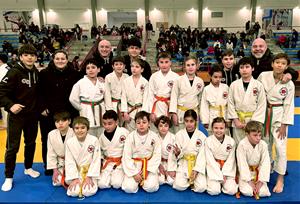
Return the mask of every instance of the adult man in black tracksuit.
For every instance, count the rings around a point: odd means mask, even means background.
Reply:
[[[0,83],[0,106],[3,106],[8,112],[8,117],[7,138],[5,158],[5,181],[2,187],[2,191],[9,191],[12,187],[14,171],[16,163],[16,156],[19,149],[22,131],[23,131],[24,135],[25,148],[24,157],[25,161],[24,162],[25,167],[24,174],[28,175],[34,178],[38,177],[40,173],[32,169],[34,155],[36,143],[35,142],[37,136],[38,124],[38,76],[38,71],[34,65],[37,59],[36,49],[31,45],[25,44],[19,50],[19,57],[21,62],[18,62],[15,67],[9,70],[7,74]]]

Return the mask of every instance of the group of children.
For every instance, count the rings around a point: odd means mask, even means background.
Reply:
[[[293,82],[281,83],[284,70],[289,66],[289,60],[286,54],[277,54],[273,60],[272,65],[274,71],[262,73],[257,81],[252,77],[253,65],[249,58],[242,58],[238,64],[241,78],[231,83],[230,87],[222,83],[222,68],[216,65],[210,71],[211,83],[205,87],[202,79],[197,76],[198,62],[196,58],[188,57],[184,64],[185,73],[181,76],[171,71],[171,56],[164,52],[159,54],[157,63],[160,70],[151,76],[149,83],[141,74],[145,66],[143,61],[133,60],[131,66],[132,76],[124,74],[124,59],[116,56],[113,61],[114,71],[105,77],[105,83],[96,78],[100,70],[95,61],[89,60],[86,64],[86,76],[75,84],[69,98],[73,106],[79,111],[81,116],[73,120],[73,131],[69,126],[71,119],[67,113],[57,113],[54,118],[57,129],[49,133],[47,168],[54,169],[52,181],[54,185],[62,185],[66,187],[68,196],[90,196],[96,193],[99,188],[121,188],[128,193],[136,193],[140,185],[147,192],[156,192],[161,184],[168,184],[181,192],[189,187],[196,192],[207,192],[212,195],[223,193],[233,195],[239,192],[247,196],[271,196],[266,184],[269,180],[271,168],[271,148],[274,141],[277,152],[274,167],[279,176],[273,191],[279,193],[283,191],[287,160],[286,156],[287,126],[293,124],[294,94],[295,89]],[[211,135],[207,138],[197,127],[201,121]],[[233,131],[228,131],[232,121]]]

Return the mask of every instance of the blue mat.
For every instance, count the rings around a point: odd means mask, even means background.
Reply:
[[[142,190],[135,194],[127,194],[120,190],[110,189],[98,191],[96,195],[79,201],[78,198],[71,198],[66,195],[66,191],[61,187],[53,187],[51,183],[51,177],[42,175],[42,176],[36,179],[29,178],[23,174],[23,164],[17,164],[15,177],[14,178],[14,188],[9,192],[4,192],[0,191],[0,203],[18,203],[22,202],[37,203],[76,203],[80,202],[101,203],[212,203],[231,203],[235,202],[244,203],[250,203],[254,202],[265,203],[290,203],[295,202],[300,203],[300,196],[299,192],[300,184],[300,162],[288,162],[288,168],[289,174],[285,180],[285,188],[283,194],[272,194],[272,196],[268,198],[262,198],[257,201],[253,198],[241,196],[241,198],[237,199],[233,196],[223,195],[215,196],[211,196],[206,193],[201,194],[192,192],[190,189],[183,192],[179,192],[166,185],[160,187],[159,191],[155,193],[147,193]],[[1,186],[4,180],[4,165],[0,163],[0,169],[1,175],[0,180]],[[271,175],[271,180],[269,184],[270,190],[275,184],[276,178],[276,174]],[[34,164],[34,168],[38,169],[41,173],[43,170],[42,164]]]

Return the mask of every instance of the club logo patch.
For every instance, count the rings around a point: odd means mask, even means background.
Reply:
[[[168,84],[168,87],[172,88],[174,83],[173,80],[169,80],[171,81],[168,81],[167,86]]]
[[[145,85],[143,83],[140,87],[140,91],[143,92],[144,92],[145,88]]]
[[[87,150],[88,150],[89,153],[93,153],[95,149],[96,148],[92,145],[89,145]]]
[[[152,146],[156,145],[155,144],[154,138],[153,140],[152,138],[151,145]]]
[[[170,152],[171,152],[172,148],[172,145],[170,144],[168,144],[166,148],[167,151]]]
[[[279,92],[281,96],[286,96],[288,93],[288,91],[286,87],[282,87]]]
[[[253,88],[253,96],[257,96],[258,94],[258,89],[257,88]]]
[[[121,137],[120,135],[119,142],[122,144],[125,142],[126,138],[123,134]]]
[[[197,147],[201,147],[202,143],[203,142],[199,139],[197,139],[196,144]]]
[[[226,91],[224,92],[223,93],[223,98],[226,99],[227,99],[228,95],[228,92]]]
[[[100,89],[100,94],[104,94],[104,90],[102,89]]]
[[[196,86],[198,90],[201,90],[202,86],[202,84],[201,83],[197,83],[197,85]]]
[[[231,144],[228,144],[226,148],[227,153],[228,152],[231,151],[233,147],[232,146]]]

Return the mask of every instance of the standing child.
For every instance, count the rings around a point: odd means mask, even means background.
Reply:
[[[206,136],[202,132],[197,129],[197,113],[193,110],[187,110],[184,115],[185,128],[176,133],[176,143],[174,149],[174,153],[178,160],[178,168],[177,166],[175,181],[172,187],[180,191],[186,190],[191,185],[192,190],[196,192],[203,192],[207,189],[206,172],[205,145]]]
[[[171,121],[169,117],[162,115],[156,120],[155,125],[157,127],[158,131],[158,135],[160,136],[161,142],[162,151],[160,152],[162,153],[161,162],[159,166],[159,181],[160,185],[161,185],[166,183],[172,186],[173,185],[176,173],[177,162],[175,157],[174,156],[173,151],[173,147],[175,143],[175,135],[170,132],[169,131],[169,130],[171,126]]]
[[[261,138],[262,128],[263,130],[262,124],[256,121],[249,121],[245,127],[246,137],[240,141],[236,151],[237,157],[237,161],[239,173],[239,188],[242,194],[246,196],[255,196],[256,200],[260,197],[270,196],[271,195],[266,182],[269,182],[270,174],[270,160],[268,150],[268,146]]]
[[[125,121],[126,127],[129,131],[130,132],[134,130],[135,128],[135,124],[134,120],[136,113],[142,110],[147,110],[147,106],[146,102],[148,98],[147,96],[148,90],[148,81],[141,75],[143,71],[145,66],[144,62],[140,59],[136,59],[132,61],[131,66],[131,71],[132,75],[124,80],[122,86],[121,110],[121,111],[123,115],[123,120]]]
[[[181,76],[174,81],[174,85],[172,89],[171,96],[170,107],[169,112],[172,113],[172,117],[175,128],[175,133],[184,128],[184,117],[183,119],[184,114],[187,110],[192,109],[197,113],[199,113],[202,93],[204,87],[204,83],[202,79],[195,75],[198,67],[197,58],[193,57],[187,57],[184,63],[185,67],[185,74]]]
[[[268,141],[269,145],[269,152],[271,156],[273,143],[275,143],[276,153],[276,157],[274,165],[274,169],[278,174],[277,182],[275,188],[274,186],[273,192],[278,193],[282,193],[284,186],[284,176],[286,172],[287,162],[287,142],[288,126],[293,125],[294,121],[294,101],[295,87],[292,81],[286,83],[282,83],[281,80],[283,78],[284,72],[287,68],[290,62],[288,56],[284,53],[280,53],[275,56],[272,62],[273,71],[266,72],[262,72],[259,77],[258,80],[262,82],[267,96],[267,109],[265,125],[265,136]]]
[[[123,73],[125,66],[125,61],[123,57],[119,56],[113,58],[112,63],[113,69],[114,71],[106,76],[105,79],[105,100],[106,110],[113,110],[117,112],[118,114],[119,120],[119,124],[121,123],[120,110],[121,103],[122,85],[123,81],[129,76],[125,73]]]
[[[218,117],[222,117],[226,119],[227,119],[227,108],[228,94],[229,88],[226,84],[222,83],[221,84],[222,75],[222,71],[221,67],[217,64],[215,64],[209,72],[210,76],[211,76],[211,80],[210,84],[205,87],[203,91],[201,102],[200,115],[201,121],[204,125],[204,127],[209,130],[208,131],[211,136],[212,132],[212,127],[211,125],[214,118]]]
[[[263,85],[252,77],[252,73],[254,69],[253,63],[249,57],[243,57],[239,62],[239,67],[241,78],[233,82],[230,86],[229,92],[228,107],[228,119],[233,119],[233,137],[237,144],[245,137],[245,133],[244,129],[248,121],[253,120],[263,123],[265,118],[266,100],[265,92]]]
[[[55,114],[54,113],[54,117],[55,125],[57,129],[55,129],[49,132],[48,136],[47,147],[47,170],[53,170],[52,182],[53,186],[66,186],[65,181],[65,147],[66,141],[74,136],[74,132],[72,128],[69,127],[69,126],[71,122],[71,115],[67,112],[59,112]]]
[[[169,105],[171,93],[174,82],[179,76],[175,72],[171,71],[171,67],[172,63],[171,60],[171,56],[168,52],[163,52],[158,55],[157,62],[159,69],[159,71],[155,72],[151,77],[149,81],[148,107],[148,111],[149,110],[151,114],[150,119],[151,117],[151,122],[154,123],[159,116],[163,115],[169,116]]]
[[[7,73],[0,83],[0,107],[4,107],[7,112],[8,110],[8,120],[7,137],[5,157],[5,181],[1,189],[3,191],[11,191],[13,184],[13,177],[16,164],[16,157],[20,145],[22,130],[24,134],[25,149],[24,154],[24,163],[25,167],[24,174],[28,175],[31,177],[35,178],[39,177],[40,173],[32,169],[33,160],[35,151],[36,143],[35,144],[38,128],[38,116],[40,111],[38,105],[38,88],[39,84],[38,75],[38,71],[34,64],[37,59],[36,49],[32,45],[26,44],[19,48],[19,55],[20,61],[11,69]]]
[[[89,122],[90,122],[91,126],[89,133],[97,137],[102,133],[102,116],[105,111],[104,98],[105,91],[105,87],[104,83],[98,80],[97,75],[100,71],[100,68],[97,63],[94,59],[91,59],[86,61],[86,76],[80,80],[73,86],[69,99],[72,105],[80,112],[80,116],[84,116],[84,117],[88,118]]]
[[[236,172],[235,149],[236,148],[234,140],[229,136],[225,135],[226,125],[225,119],[221,117],[215,117],[212,122],[212,131],[213,135],[210,135],[206,140],[205,145],[205,149],[207,172],[207,192],[211,195],[217,195],[221,193],[221,188],[223,193],[231,195],[234,195],[237,191],[238,186],[235,181]]]
[[[0,80],[1,82],[4,77],[5,77],[7,73],[10,69],[10,68],[7,64],[8,58],[6,54],[0,54]],[[4,109],[4,107],[1,107],[1,111],[2,119],[3,123],[1,127],[0,125],[0,130],[3,129],[5,129],[7,126],[7,113]]]
[[[122,160],[122,164],[125,174],[124,180],[122,184],[122,188],[125,192],[130,193],[137,193],[139,184],[146,192],[154,192],[159,189],[158,168],[160,164],[161,160],[161,147],[160,140],[157,134],[149,130],[150,124],[150,118],[149,113],[144,111],[140,111],[135,115],[136,130],[130,133],[127,138],[125,142]]]
[[[73,127],[76,137],[73,137],[66,141],[65,165],[66,177],[65,181],[69,186],[66,195],[74,197],[91,196],[96,194],[98,188],[97,183],[97,178],[98,180],[100,175],[101,161],[101,153],[99,141],[97,138],[89,134],[88,135],[89,126],[89,122],[87,118],[79,116],[74,119],[73,123]]]
[[[230,86],[232,82],[240,78],[239,73],[239,69],[237,65],[236,67],[234,54],[232,50],[226,50],[221,54],[223,70],[222,73],[222,78],[221,82],[226,84],[229,86]]]
[[[110,188],[111,186],[114,188],[120,188],[122,184],[124,178],[124,174],[121,162],[124,146],[125,141],[129,132],[124,127],[118,127],[118,116],[116,112],[112,110],[109,110],[104,113],[103,118],[103,122],[104,132],[100,136],[99,140],[100,142],[100,146],[103,157],[103,165],[101,169],[100,179],[98,181],[98,185],[100,189],[105,188]]]

